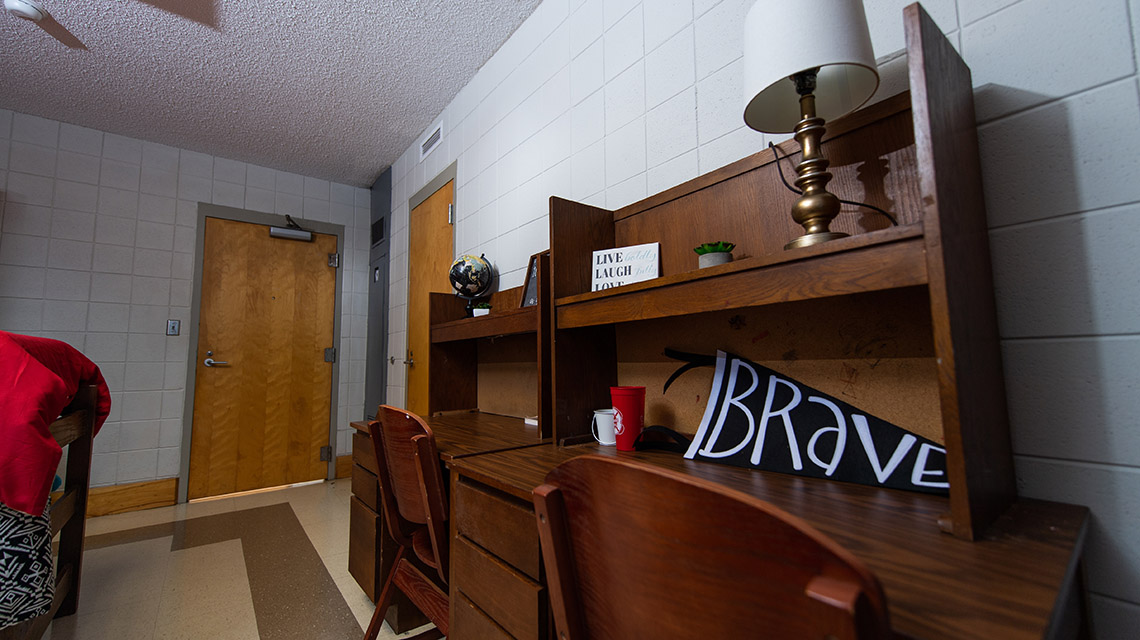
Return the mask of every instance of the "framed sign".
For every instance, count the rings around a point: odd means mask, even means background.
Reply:
[[[591,291],[597,291],[656,278],[660,275],[659,260],[659,243],[649,243],[606,250],[593,251]]]
[[[538,281],[538,254],[534,254],[530,258],[525,278],[520,306],[520,308],[525,307],[536,306],[538,301],[537,285]]]

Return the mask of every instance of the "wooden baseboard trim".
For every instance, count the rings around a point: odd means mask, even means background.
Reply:
[[[336,460],[336,472],[335,477],[338,479],[347,478],[351,476],[351,471],[353,463],[351,455],[345,455],[343,456],[338,456]]]
[[[89,491],[86,515],[90,517],[114,514],[174,505],[177,498],[177,477],[157,480],[127,484],[92,488]]]

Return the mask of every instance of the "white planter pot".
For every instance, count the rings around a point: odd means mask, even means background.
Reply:
[[[713,252],[704,254],[698,255],[698,263],[700,268],[703,268],[727,263],[732,261],[733,257],[730,252]]]
[[[489,314],[491,310],[482,308],[473,308],[473,313],[474,317],[484,316]]]

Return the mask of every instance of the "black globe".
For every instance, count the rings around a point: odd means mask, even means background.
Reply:
[[[449,279],[458,296],[468,299],[478,298],[487,294],[491,289],[493,282],[493,269],[483,256],[462,255],[452,263],[449,272]]]

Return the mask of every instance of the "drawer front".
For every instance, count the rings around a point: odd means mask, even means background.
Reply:
[[[496,623],[517,639],[528,639],[544,638],[546,633],[547,613],[545,588],[461,536],[457,536],[451,550],[453,591],[459,591]]]
[[[450,624],[448,636],[449,640],[515,640],[505,630],[476,606],[462,593],[456,592],[452,594],[453,600],[452,606],[453,618]]]
[[[377,554],[377,535],[382,523],[380,516],[357,498],[353,497],[350,501],[350,533],[348,561],[350,573],[361,587],[370,600],[375,601],[379,595],[379,570]]]
[[[376,475],[361,466],[354,464],[352,467],[352,493],[371,509],[379,514],[380,506],[379,489]]]
[[[371,439],[368,435],[358,432],[352,433],[353,451],[353,461],[366,469],[376,476],[379,473]]]
[[[541,551],[533,508],[510,496],[505,496],[476,483],[461,477],[456,485],[453,501],[455,512],[455,528],[459,533],[511,565],[534,580],[541,581]]]

